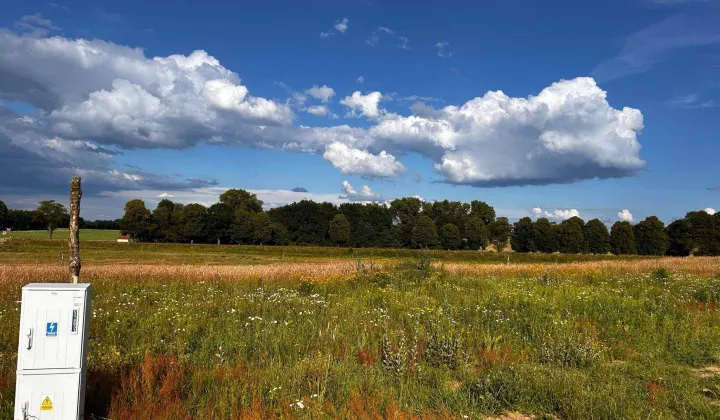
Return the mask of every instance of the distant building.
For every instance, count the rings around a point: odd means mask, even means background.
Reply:
[[[117,242],[120,243],[128,243],[130,239],[130,237],[128,236],[120,236],[117,238]]]

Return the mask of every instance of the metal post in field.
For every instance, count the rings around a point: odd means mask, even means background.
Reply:
[[[80,203],[82,194],[80,177],[73,177],[71,182],[70,195],[70,214],[69,237],[70,258],[69,269],[72,283],[78,283],[81,269],[80,248],[79,226],[80,208]]]

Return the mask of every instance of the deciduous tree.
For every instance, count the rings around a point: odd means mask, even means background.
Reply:
[[[171,241],[174,235],[173,215],[176,209],[176,204],[168,199],[162,199],[152,212],[152,218],[157,227],[155,231],[156,239],[161,242]],[[179,210],[183,207],[180,205]]]
[[[532,219],[529,217],[523,217],[513,224],[513,230],[511,236],[511,245],[513,250],[517,252],[536,252],[536,247],[534,241],[534,232]]]
[[[208,242],[228,243],[230,240],[230,230],[234,217],[232,209],[230,205],[226,203],[216,203],[208,208],[207,215],[207,226],[206,224]]]
[[[418,218],[412,231],[412,243],[413,247],[434,247],[438,242],[438,235],[436,225],[430,217],[423,215]]]
[[[502,251],[505,247],[507,243],[511,233],[511,225],[506,217],[499,217],[494,220],[488,225],[488,230],[490,242],[495,246],[495,248],[498,252]]]
[[[350,236],[351,227],[347,219],[344,214],[337,214],[332,219],[329,224],[329,233],[331,240],[339,245],[348,243]]]
[[[720,230],[716,223],[717,218],[703,211],[691,211],[686,214],[685,218],[675,221],[668,226],[667,231],[669,242],[668,253],[672,255],[720,255]]]
[[[556,226],[546,218],[540,218],[533,224],[533,231],[534,243],[538,251],[546,253],[551,253],[559,250],[558,249],[556,234]]]
[[[493,207],[483,201],[473,200],[470,204],[471,209],[470,212],[470,216],[479,217],[483,222],[486,227],[496,218],[496,213]]]
[[[462,244],[462,239],[459,228],[454,224],[448,223],[443,226],[441,238],[442,245],[444,249],[449,249],[454,250],[459,248]]]
[[[583,230],[584,246],[586,252],[594,254],[605,254],[610,252],[610,235],[606,226],[603,222],[598,219],[592,219],[586,223]]]
[[[270,243],[272,239],[272,222],[267,213],[262,212],[258,213],[250,213],[250,215],[252,226],[252,243],[262,245]]]
[[[650,216],[634,226],[634,233],[637,250],[639,255],[665,255],[668,247],[668,237],[665,231],[665,225],[660,219],[655,216]]]
[[[36,220],[46,226],[48,233],[48,239],[52,239],[52,235],[55,229],[62,223],[64,218],[68,218],[69,214],[65,206],[52,200],[40,201],[38,207],[35,211],[35,216]]]
[[[184,242],[204,242],[205,238],[207,217],[207,209],[201,204],[194,203],[192,204],[185,205],[179,213],[179,226],[182,233],[182,238]]]
[[[558,228],[558,234],[559,250],[563,253],[582,253],[584,246],[584,239],[583,234],[584,222],[579,217],[575,216],[562,222]]]
[[[156,227],[152,222],[151,213],[146,207],[143,200],[136,199],[127,202],[124,209],[124,214],[120,222],[122,231],[131,236],[134,240],[141,241],[146,241],[151,239]]]
[[[400,241],[403,246],[412,246],[412,241],[413,233],[415,225],[418,220],[422,203],[420,199],[413,197],[407,197],[399,199],[393,200],[390,206],[390,211],[393,225],[396,227]]]
[[[242,189],[229,189],[220,195],[219,198],[220,202],[227,204],[232,208],[233,212],[240,210],[242,210],[255,213],[262,212],[262,208],[263,202],[258,199],[256,195]]]
[[[636,254],[637,250],[632,225],[626,221],[618,221],[611,227],[611,248],[613,253],[617,255],[626,254]]]
[[[282,224],[276,223],[271,223],[272,235],[272,241],[274,245],[287,245],[290,243],[290,239],[289,234],[286,228]]]
[[[465,235],[467,240],[466,244],[468,249],[477,250],[481,248],[485,248],[488,244],[488,230],[480,216],[471,216],[466,225]]]

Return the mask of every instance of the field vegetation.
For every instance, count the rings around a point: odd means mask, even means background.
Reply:
[[[90,242],[82,242],[82,261],[103,264],[134,264],[138,263],[161,264],[266,264],[276,262],[355,260],[361,258],[371,261],[386,259],[394,260],[411,258],[418,254],[418,250],[395,248],[354,248],[332,247],[294,246],[210,245],[202,244],[139,243]],[[658,257],[627,255],[614,255],[519,253],[507,253],[463,251],[428,250],[424,252],[435,262],[463,262],[483,264],[501,263],[518,264],[566,263],[588,261],[608,261],[653,260]],[[67,253],[67,239],[57,240],[0,240],[0,262],[4,261],[27,264],[59,264],[61,255]]]
[[[482,418],[505,415],[576,419],[597,418],[720,418],[720,273],[720,258],[635,258],[526,255],[516,261],[514,255],[469,253],[440,251],[428,252],[364,250],[360,255],[336,248],[253,247],[84,243],[83,281],[94,283],[86,412],[102,419],[263,418]],[[44,258],[55,257],[54,241],[12,241],[0,243],[0,418],[10,418],[13,403],[21,287],[29,282],[67,281],[66,267]]]
[[[80,236],[82,241],[115,241],[120,234],[120,230],[108,229],[80,229]],[[14,238],[40,240],[47,239],[48,237],[48,230],[34,230],[24,231],[14,230],[2,238]],[[59,228],[54,230],[54,240],[67,241],[68,233],[68,228]]]

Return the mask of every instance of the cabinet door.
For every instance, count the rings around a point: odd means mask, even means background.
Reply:
[[[81,414],[79,404],[79,389],[81,382],[79,373],[71,373],[67,374],[33,374],[25,375],[21,374],[17,376],[15,404],[14,419],[19,420],[25,419],[54,420],[78,419]]]
[[[66,368],[77,369],[81,368],[84,336],[86,295],[85,291],[65,290],[24,290],[22,299],[18,359],[18,368],[22,370],[35,369],[61,369]]]

